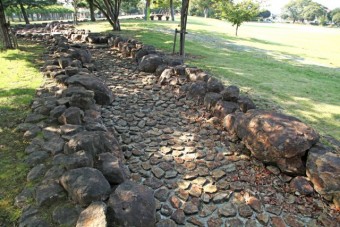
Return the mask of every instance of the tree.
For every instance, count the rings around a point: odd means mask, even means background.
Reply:
[[[88,4],[90,12],[90,17],[92,22],[96,21],[94,11],[94,5],[93,0],[86,0]]]
[[[6,21],[5,12],[5,8],[2,2],[2,0],[0,0],[0,38],[1,38],[3,43],[3,47],[6,49],[10,49],[14,47],[13,46],[10,36],[8,26],[9,28],[9,24]]]
[[[94,6],[100,10],[104,15],[107,19],[113,28],[114,31],[121,31],[119,19],[118,18],[120,11],[121,4],[122,0],[93,0]]]
[[[312,3],[312,1],[310,0],[291,0],[290,2],[283,7],[284,14],[288,15],[289,18],[293,20],[293,24],[294,23],[297,21],[302,21],[304,20],[303,16],[303,12],[304,8]]]
[[[305,7],[302,12],[302,15],[304,19],[310,21],[314,21],[315,19],[320,17],[326,15],[327,12],[326,7],[320,4],[315,2],[311,2],[309,5],[305,6]]]
[[[236,24],[236,33],[235,31],[236,37],[238,33],[238,29],[244,21],[249,21],[255,17],[259,12],[259,7],[260,7],[259,3],[249,0],[243,0],[237,3],[229,2],[220,3],[220,5],[222,13],[221,17],[231,22],[234,27]]]
[[[264,18],[262,19],[269,18],[271,16],[271,12],[268,10],[264,10],[262,11],[256,16],[259,17]]]
[[[332,20],[336,25],[340,26],[340,12],[339,12],[335,14],[333,14],[332,19]]]

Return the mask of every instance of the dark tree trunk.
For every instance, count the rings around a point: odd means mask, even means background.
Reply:
[[[90,17],[92,22],[95,22],[96,21],[95,16],[94,9],[94,5],[93,0],[88,0],[89,7],[90,11]]]
[[[0,0],[0,37],[3,42],[3,45],[5,49],[12,49],[13,47],[13,45],[10,37],[9,30],[9,25],[10,24],[6,23],[6,19],[4,10],[5,10],[3,6],[2,0]]]
[[[146,0],[145,15],[145,20],[149,20],[150,18],[150,0]]]
[[[236,25],[236,31],[235,35],[238,36],[238,31],[239,25]]]
[[[30,24],[26,11],[26,9],[25,9],[21,0],[18,0],[18,2],[20,6],[21,11],[24,18],[26,24]]]
[[[181,18],[181,23],[180,40],[180,54],[183,58],[184,60],[185,54],[185,40],[186,30],[187,20],[189,4],[189,0],[182,0]]]

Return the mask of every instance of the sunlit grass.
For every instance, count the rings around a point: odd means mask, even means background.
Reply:
[[[238,37],[234,36],[234,28],[228,23],[220,20],[189,17],[188,22],[188,31],[186,47],[187,58],[186,63],[205,69],[215,76],[223,80],[225,84],[234,84],[240,87],[243,93],[250,94],[260,108],[273,109],[294,115],[318,130],[322,134],[328,134],[340,140],[340,46],[338,42],[340,38],[340,29],[284,24],[245,23],[240,28]],[[172,51],[174,29],[178,27],[179,22],[128,20],[121,20],[122,30],[120,34],[137,38],[145,43],[154,45],[158,48],[168,52]],[[110,25],[104,21],[95,23],[86,23],[79,27],[98,32],[104,31],[113,33]]]
[[[0,226],[15,226],[16,221],[20,216],[20,209],[14,207],[14,199],[21,191],[26,180],[26,176],[29,169],[24,163],[24,150],[27,145],[23,140],[22,134],[14,131],[15,126],[20,123],[29,111],[29,105],[34,95],[36,89],[42,82],[42,76],[38,69],[40,56],[43,50],[40,46],[28,43],[21,43],[22,48],[19,50],[11,50],[0,52],[0,136],[0,214]]]

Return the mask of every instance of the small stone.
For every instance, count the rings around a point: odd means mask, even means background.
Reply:
[[[184,224],[185,220],[185,215],[183,210],[182,209],[178,209],[171,215],[171,219],[175,221],[178,224]]]
[[[184,209],[184,213],[188,215],[198,213],[199,210],[197,205],[192,202],[188,202],[186,203],[185,203],[184,207],[183,211]]]
[[[81,213],[78,219],[76,227],[83,227],[102,226],[107,226],[106,216],[107,206],[105,203],[101,202],[93,202],[83,211]]]
[[[210,184],[206,185],[203,187],[204,192],[209,193],[213,193],[217,192],[217,188],[216,185]]]
[[[239,215],[242,217],[247,218],[251,217],[253,213],[252,209],[250,208],[251,207],[245,204],[244,204],[240,206],[239,205],[238,212],[239,210]]]
[[[267,166],[266,169],[271,172],[271,173],[275,175],[279,175],[281,171],[280,170],[278,167],[274,166]]]
[[[46,168],[44,164],[40,164],[36,166],[32,169],[31,170],[28,174],[27,177],[27,181],[32,181],[44,175],[46,170]]]
[[[187,222],[191,223],[196,226],[203,227],[204,227],[204,223],[203,223],[196,218],[197,217],[192,216],[188,218],[187,221]]]
[[[256,216],[257,220],[263,225],[267,225],[269,221],[269,215],[265,214],[266,213],[262,213],[257,215]]]
[[[160,211],[162,215],[167,216],[173,215],[172,214],[173,212],[170,206],[166,204],[164,204],[163,206],[162,204],[161,210],[162,211]]]
[[[169,170],[171,171],[166,171],[165,174],[165,178],[168,179],[175,178],[177,176],[178,172],[175,170]]]
[[[158,189],[156,192],[155,190],[154,197],[158,199],[159,201],[164,202],[168,199],[168,196],[170,192],[166,189],[164,188],[160,188],[162,189]]]
[[[218,203],[227,202],[231,196],[232,195],[232,191],[229,191],[225,193],[224,192],[218,193],[213,197],[213,201],[214,203]]]
[[[208,227],[218,227],[222,226],[223,222],[223,220],[221,218],[217,217],[211,217],[207,222]]]
[[[219,169],[218,170],[214,170],[212,173],[212,177],[216,180],[218,181],[220,179],[226,175],[226,174],[223,170]]]
[[[161,147],[160,151],[162,152],[160,153],[166,154],[170,154],[172,151],[171,147]]]
[[[303,195],[309,195],[313,193],[314,191],[314,190],[310,183],[306,178],[301,176],[296,176],[290,183],[290,187],[296,192],[298,192]]]
[[[189,194],[192,196],[196,197],[200,197],[202,193],[202,188],[200,186],[193,184],[191,187],[190,191],[189,189]]]
[[[248,219],[245,224],[245,227],[259,227],[262,225],[259,225],[255,219]]]
[[[178,187],[178,188],[183,189],[185,190],[189,188],[191,184],[189,181],[180,181],[177,183]]]
[[[305,226],[303,220],[302,220],[298,217],[294,215],[288,214],[284,216],[284,219],[285,223],[292,227],[301,227]]]
[[[217,208],[217,206],[212,204],[213,205],[204,205],[202,209],[199,213],[199,216],[202,217],[207,217],[211,215]]]
[[[235,217],[237,213],[236,207],[231,203],[226,203],[228,204],[223,204],[222,207],[219,208],[218,212],[220,216],[227,217],[227,218],[230,217]]]
[[[182,206],[182,202],[181,201],[177,196],[174,195],[170,197],[170,203],[173,207],[174,208],[178,209],[179,208]]]
[[[161,168],[157,167],[152,167],[151,172],[152,170],[152,172],[155,176],[155,177],[159,178],[159,179],[163,177],[165,173]]]
[[[233,162],[232,164],[227,164],[229,165],[224,166],[224,170],[226,173],[230,173],[236,171],[236,166]]]
[[[227,219],[225,225],[227,227],[233,227],[244,226],[244,225],[243,221],[238,218],[230,218],[232,219]]]
[[[175,227],[177,226],[175,222],[173,220],[169,219],[164,219],[160,220],[157,224],[156,222],[156,227]]]
[[[54,221],[60,225],[63,225],[74,226],[76,223],[80,213],[79,209],[76,208],[69,205],[65,205],[67,206],[59,206],[53,211],[53,215],[52,216]]]
[[[50,183],[44,183],[38,186],[36,190],[36,195],[35,197],[38,205],[41,206],[45,205],[49,205],[53,203],[58,199],[65,197],[65,194],[63,189],[58,183],[52,182]]]
[[[269,205],[267,206],[266,206],[265,210],[270,213],[277,215],[280,215],[282,211],[282,207],[273,205]]]
[[[203,193],[201,197],[202,201],[205,203],[209,203],[211,198],[209,194],[207,194]]]
[[[253,197],[250,197],[247,201],[247,203],[254,211],[259,213],[262,212],[263,208],[262,210],[262,205],[261,201],[257,199],[258,198],[251,196]]]
[[[275,227],[286,227],[286,225],[282,218],[281,217],[277,217],[273,216],[270,218],[272,226]]]
[[[162,181],[154,177],[150,177],[152,178],[148,178],[144,181],[144,185],[145,185],[155,190],[156,189],[160,188],[162,185],[163,187],[163,185]]]
[[[182,200],[187,201],[187,200],[189,196],[189,194],[186,190],[180,189],[179,188],[178,195]]]
[[[192,181],[192,183],[197,185],[202,186],[207,182],[207,179],[203,177],[199,177],[195,179]]]

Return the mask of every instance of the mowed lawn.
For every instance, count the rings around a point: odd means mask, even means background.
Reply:
[[[243,93],[251,96],[260,108],[273,109],[296,116],[319,131],[322,135],[330,135],[340,140],[340,47],[339,43],[340,37],[340,29],[301,25],[269,23],[245,23],[240,28],[238,37],[234,36],[235,31],[231,24],[224,21],[194,17],[188,17],[188,33],[186,47],[187,58],[185,63],[205,69],[213,75],[223,80],[226,85],[234,84],[240,87]],[[121,20],[122,30],[121,34],[130,37],[134,37],[141,41],[168,52],[172,51],[174,29],[178,27],[179,21],[171,22],[161,21]],[[84,23],[80,27],[93,31],[110,31],[111,27],[107,22]]]
[[[21,209],[14,206],[14,199],[22,190],[26,182],[26,178],[29,168],[24,162],[25,153],[24,151],[28,143],[23,140],[23,134],[15,131],[16,126],[23,121],[25,117],[30,111],[29,106],[35,94],[35,89],[41,85],[43,78],[39,70],[40,61],[39,60],[44,49],[31,43],[20,43],[21,46],[20,50],[11,50],[0,52],[0,226],[15,226],[16,221],[20,216]]]

